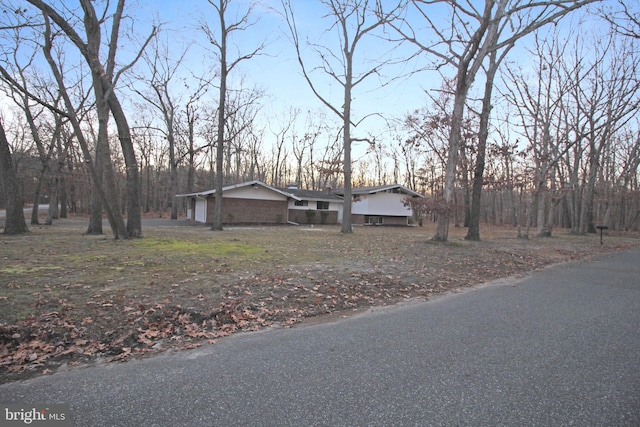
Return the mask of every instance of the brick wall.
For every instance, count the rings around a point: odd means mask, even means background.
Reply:
[[[360,214],[352,214],[351,219],[352,217],[352,224],[355,225],[360,225],[364,224],[365,216]]]
[[[288,202],[285,200],[281,201],[250,199],[226,198],[223,200],[222,213],[222,222],[227,225],[240,224],[286,224],[287,219]],[[207,198],[207,223],[213,223],[215,204],[215,198]]]
[[[324,223],[334,225],[338,223],[338,211],[318,210],[312,210],[316,213],[310,223],[308,219],[305,210],[293,209],[289,209],[289,220],[293,221],[299,224],[323,224],[322,219],[322,212],[326,212],[328,214]]]
[[[383,219],[383,225],[398,225],[405,226],[408,224],[408,220],[406,216],[395,217],[393,216],[384,216]]]
[[[383,220],[383,225],[388,226],[404,226],[408,225],[408,221],[407,217],[403,216],[382,216]],[[361,225],[365,224],[365,215],[357,214],[352,214],[352,225]]]

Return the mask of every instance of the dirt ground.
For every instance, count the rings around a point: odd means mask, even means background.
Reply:
[[[600,254],[640,246],[638,233],[608,233],[601,246],[598,235],[576,236],[557,229],[551,238],[518,239],[514,227],[481,227],[482,242],[464,241],[465,228],[451,228],[449,243],[431,242],[436,227],[357,227],[351,235],[343,235],[336,226],[233,227],[217,233],[203,226],[186,226],[184,221],[145,221],[144,238],[117,242],[108,236],[84,236],[85,226],[77,218],[58,221],[52,226],[32,226],[30,233],[20,236],[0,236],[0,383],[53,372],[58,369],[83,363],[122,361],[163,351],[196,347],[239,331],[254,330],[276,325],[287,328],[306,319],[356,313],[369,308],[446,292],[505,277],[520,276],[552,264],[589,258]]]

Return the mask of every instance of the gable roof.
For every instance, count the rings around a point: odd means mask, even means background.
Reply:
[[[245,182],[231,185],[223,187],[222,192],[224,192],[240,188],[251,186],[258,186],[280,194],[286,197],[290,197],[296,200],[301,200],[300,198],[290,192],[284,191],[280,189],[270,186],[260,181],[255,180]],[[177,194],[176,197],[207,197],[215,194],[217,190],[213,189],[200,192],[189,193],[181,194]]]
[[[352,195],[358,195],[373,194],[387,191],[397,189],[401,193],[409,195],[413,197],[423,197],[425,196],[398,184],[392,184],[388,185],[375,186],[361,187],[355,187],[351,189]],[[343,189],[337,190],[334,193],[339,195],[344,196],[344,190]]]

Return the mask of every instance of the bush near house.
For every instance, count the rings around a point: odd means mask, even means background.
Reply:
[[[316,211],[310,209],[305,211],[305,215],[307,220],[307,224],[312,224],[314,219],[316,215]]]

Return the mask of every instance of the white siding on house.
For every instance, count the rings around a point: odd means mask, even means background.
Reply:
[[[305,211],[310,209],[313,210],[317,210],[317,201],[313,200],[308,200],[308,206],[296,206],[294,199],[289,200],[288,208],[292,210],[301,210]],[[329,206],[328,211],[341,211],[342,203],[329,202]]]
[[[257,185],[255,186],[247,186],[239,188],[229,190],[225,191],[223,197],[226,198],[239,198],[243,199],[266,200],[273,200],[280,201],[288,199],[285,195],[277,193],[273,191]]]
[[[364,215],[369,214],[369,198],[372,195],[360,195],[353,201],[352,206],[352,214],[362,214]]]
[[[411,208],[403,206],[404,200],[409,195],[397,193],[378,192],[373,194],[363,195],[359,196],[359,201],[355,201],[352,205],[352,214],[373,215],[398,216],[411,216]]]

